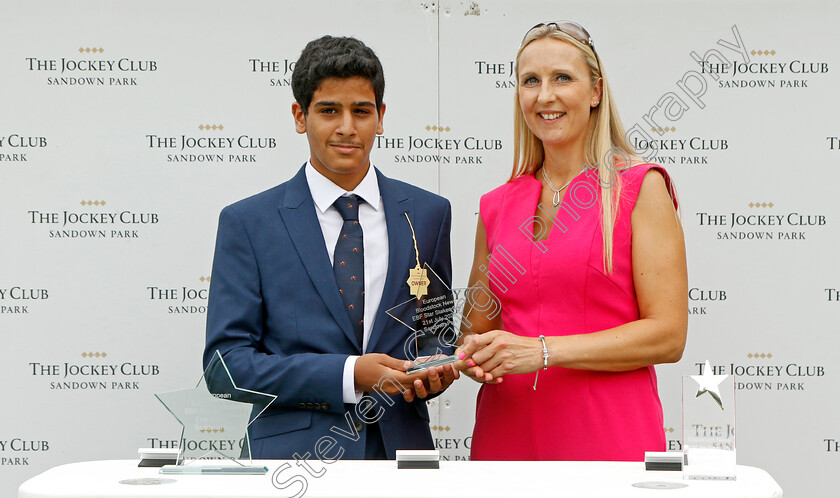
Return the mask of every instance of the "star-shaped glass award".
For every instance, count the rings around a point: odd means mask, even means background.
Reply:
[[[457,345],[461,335],[472,333],[472,323],[469,317],[486,316],[491,319],[500,313],[501,308],[498,300],[488,288],[479,285],[469,288],[449,288],[434,270],[426,264],[422,271],[428,276],[425,294],[421,297],[412,297],[387,311],[388,315],[410,329],[412,333],[405,347],[406,357],[414,364],[406,371],[410,373],[432,367],[452,363],[458,359],[449,353]]]
[[[220,353],[216,351],[204,374],[195,387],[155,395],[183,427],[180,442],[180,452],[177,465],[166,465],[160,470],[163,474],[266,474],[267,468],[263,466],[251,466],[250,449],[247,427],[275,400],[276,396],[237,387]]]
[[[688,479],[735,479],[736,460],[735,455],[735,387],[734,376],[715,374],[710,362],[706,360],[700,371],[700,375],[688,375],[683,377],[683,429],[682,440],[684,456],[683,476]]]

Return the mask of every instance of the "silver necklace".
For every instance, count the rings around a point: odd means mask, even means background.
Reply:
[[[568,181],[565,185],[558,189],[555,188],[548,177],[545,172],[545,167],[542,170],[542,175],[544,179],[549,187],[553,192],[553,197],[552,201],[553,203],[553,207],[557,207],[561,201],[560,193],[569,186],[574,177]]]

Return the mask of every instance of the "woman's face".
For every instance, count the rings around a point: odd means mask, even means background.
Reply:
[[[543,143],[544,147],[580,147],[581,152],[585,144],[591,107],[601,99],[601,79],[593,85],[588,67],[583,56],[576,47],[563,41],[549,38],[543,38],[530,43],[521,53],[518,62],[518,95],[521,109],[528,127]]]

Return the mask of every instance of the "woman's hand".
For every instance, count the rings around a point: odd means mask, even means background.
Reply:
[[[464,366],[461,371],[479,381],[501,381],[500,377],[509,374],[519,374],[537,371],[543,366],[542,357],[542,344],[539,339],[519,336],[503,330],[493,330],[485,333],[472,335],[465,338],[464,342],[454,353],[460,357],[459,366]]]
[[[464,359],[453,364],[459,371],[477,383],[486,383],[493,384],[502,383],[503,377],[495,378],[490,374],[485,372],[471,360],[467,358],[462,352],[461,354]]]

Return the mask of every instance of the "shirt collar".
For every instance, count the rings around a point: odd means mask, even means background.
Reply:
[[[308,185],[314,202],[317,208],[323,213],[341,196],[352,194],[356,194],[377,211],[380,209],[381,201],[379,186],[374,167],[370,166],[365,176],[356,188],[351,191],[346,191],[321,174],[307,161],[305,172]]]

